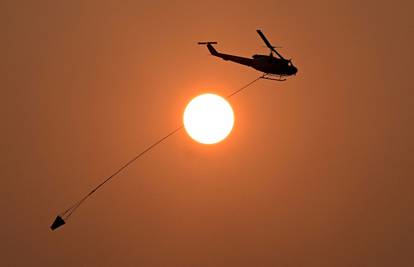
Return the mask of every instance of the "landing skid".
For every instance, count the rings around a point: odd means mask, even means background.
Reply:
[[[286,81],[286,78],[281,78],[284,76],[280,75],[277,75],[264,73],[261,77],[263,79],[265,79],[277,81]],[[278,77],[280,78],[274,78],[275,76]]]

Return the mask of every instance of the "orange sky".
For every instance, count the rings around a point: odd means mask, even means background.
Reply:
[[[411,1],[348,1],[337,1],[178,1],[4,1],[0,4],[1,54],[1,179],[0,266],[235,266],[414,266],[412,248],[414,240],[413,101],[412,70],[414,39]],[[182,131],[152,151],[107,185],[76,212],[62,229],[51,233],[49,226],[55,216],[147,146],[181,124],[182,113],[187,102],[198,93],[211,92],[226,95],[258,76],[255,70],[210,57],[206,48],[196,45],[197,41],[218,41],[217,50],[244,56],[268,52],[255,31],[261,28],[272,43],[284,47],[279,51],[300,69],[297,76],[285,82],[260,81],[231,100],[236,119],[234,130],[225,141],[215,146],[203,146],[193,141]]]

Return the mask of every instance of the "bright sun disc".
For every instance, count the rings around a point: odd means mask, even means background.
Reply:
[[[234,123],[234,116],[233,111],[229,103],[224,98],[214,94],[202,94],[191,100],[184,111],[183,120],[185,129],[192,139],[203,144],[214,144],[219,142],[226,138],[232,130]]]

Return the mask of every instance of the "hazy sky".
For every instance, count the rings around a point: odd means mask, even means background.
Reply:
[[[0,266],[325,266],[413,266],[414,228],[414,119],[413,98],[414,25],[412,1],[266,1],[253,1],[8,1],[0,2],[1,56],[0,70],[1,94]],[[54,217],[148,145],[180,125],[185,104],[198,93],[211,92],[226,95],[257,77],[258,71],[209,56],[207,48],[196,45],[197,41],[218,41],[217,50],[244,56],[268,52],[255,31],[260,27],[272,43],[284,47],[279,51],[299,68],[297,76],[285,82],[260,81],[231,100],[236,119],[234,130],[225,141],[213,146],[204,146],[193,141],[182,131],[152,151],[107,185],[73,215],[67,225],[53,233],[48,228]]]

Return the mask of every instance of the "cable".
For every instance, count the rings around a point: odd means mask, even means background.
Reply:
[[[162,142],[182,129],[184,126],[182,125],[177,128],[166,135],[152,144],[118,169],[112,174],[95,187],[87,194],[85,196],[70,207],[58,215],[63,219],[66,220],[75,212],[78,207],[92,195],[101,187],[120,173],[131,164],[137,160],[155,147]],[[248,87],[260,79],[264,77],[264,74],[240,88],[235,91],[226,97],[230,98]]]
[[[64,219],[68,219],[77,208],[88,198],[106,183],[114,177],[121,172],[131,164],[159,144],[183,128],[183,124],[181,126],[177,128],[157,141],[155,142],[140,153],[125,164],[108,177],[102,182],[98,185],[80,200],[73,205],[62,213],[60,214]]]
[[[231,98],[233,96],[237,94],[251,85],[260,79],[265,77],[265,74],[261,75],[263,76],[260,76],[254,80],[237,90],[232,93],[231,94],[227,96],[227,98]]]

